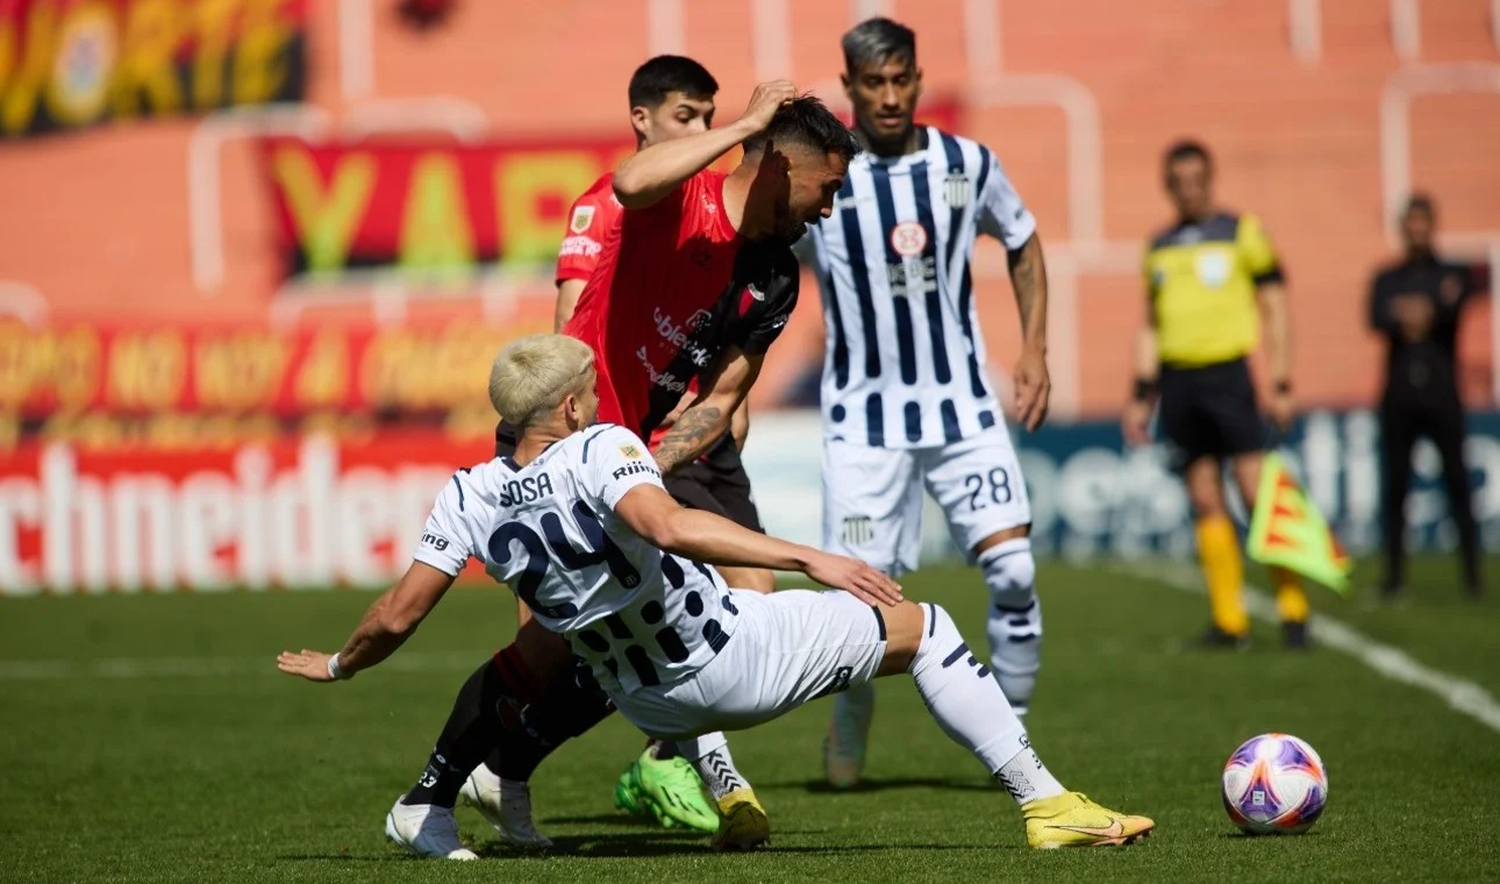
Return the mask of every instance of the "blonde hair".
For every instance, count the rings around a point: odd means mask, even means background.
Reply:
[[[493,361],[489,383],[489,396],[494,409],[505,419],[523,429],[533,424],[556,408],[569,395],[581,393],[593,379],[594,355],[590,347],[575,338],[559,334],[543,333],[521,337],[504,347]]]

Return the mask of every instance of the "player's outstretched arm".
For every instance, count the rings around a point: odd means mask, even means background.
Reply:
[[[732,346],[725,350],[701,387],[698,396],[675,420],[656,448],[655,455],[659,468],[664,474],[694,461],[708,450],[730,428],[734,414],[740,407],[759,374],[764,358],[763,353],[751,354],[738,347]]]
[[[337,655],[305,649],[299,652],[284,651],[278,656],[277,665],[282,672],[321,682],[352,677],[354,673],[382,662],[399,648],[440,600],[456,578],[424,563],[415,561],[403,577],[372,604],[351,636]]]
[[[757,85],[744,114],[731,124],[694,135],[668,140],[647,147],[628,158],[617,168],[613,177],[613,187],[616,198],[626,209],[642,209],[656,203],[689,178],[706,168],[718,158],[744,140],[766,128],[777,110],[796,98],[796,87],[788,80],[779,80]]]
[[[845,590],[869,604],[897,605],[903,598],[899,584],[885,574],[858,560],[829,554],[747,529],[730,520],[706,511],[685,509],[657,484],[639,484],[625,493],[613,510],[636,533],[664,551],[695,561],[718,565],[753,567],[803,572],[823,585]]]

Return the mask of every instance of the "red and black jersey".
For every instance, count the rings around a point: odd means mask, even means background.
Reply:
[[[737,346],[751,354],[764,353],[784,328],[796,303],[800,278],[798,264],[786,244],[747,241],[724,219],[722,173],[704,170],[645,210],[625,210],[620,223],[607,231],[600,259],[563,331],[589,344],[595,352],[600,402],[599,421],[619,423],[646,437],[673,410],[691,383],[712,366],[726,347]]]
[[[556,274],[557,285],[571,279],[586,280],[591,277],[600,260],[607,235],[618,223],[624,209],[614,194],[612,186],[613,172],[601,177],[573,203],[569,216],[567,233],[559,250]]]

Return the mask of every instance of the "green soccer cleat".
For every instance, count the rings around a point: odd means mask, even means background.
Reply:
[[[655,819],[643,806],[640,794],[636,763],[634,761],[622,771],[614,787],[614,806],[630,815],[647,819]]]
[[[690,763],[684,758],[657,759],[649,747],[621,775],[615,787],[615,806],[636,816],[655,821],[664,827],[671,828],[679,826],[711,834],[719,829],[719,813],[704,793],[701,781]]]

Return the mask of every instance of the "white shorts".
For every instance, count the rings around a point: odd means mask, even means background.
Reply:
[[[684,740],[711,732],[746,729],[771,720],[809,701],[873,679],[885,654],[886,636],[883,618],[871,607],[843,591],[784,590],[767,595],[744,590],[730,590],[731,603],[739,612],[734,633],[718,655],[697,672],[673,683],[643,688],[628,694],[611,691],[611,697],[622,714],[648,736],[669,741]]]
[[[1031,523],[1029,497],[1009,434],[1003,424],[945,446],[913,449],[883,448],[825,439],[823,451],[824,549],[858,558],[895,576],[917,569],[920,547],[923,485],[944,511],[954,542],[970,557],[979,542],[998,532]]]

